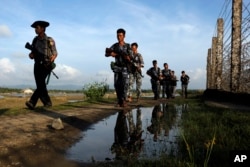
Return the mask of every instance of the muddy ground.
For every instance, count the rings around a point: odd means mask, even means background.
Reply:
[[[80,163],[71,161],[65,158],[65,151],[82,137],[81,132],[87,129],[92,124],[102,119],[123,109],[123,108],[114,106],[114,103],[106,104],[108,103],[102,104],[93,104],[68,110],[54,110],[49,108],[44,111],[35,110],[26,114],[22,114],[15,116],[10,116],[0,115],[0,121],[0,167],[74,167],[91,166],[88,164],[80,164]],[[158,103],[157,101],[145,98],[137,102],[132,102],[127,108],[132,108],[138,105],[143,106]],[[63,122],[64,128],[63,130],[55,130],[50,127],[54,118],[61,118]]]

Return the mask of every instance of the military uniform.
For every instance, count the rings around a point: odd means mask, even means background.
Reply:
[[[172,98],[175,98],[176,89],[177,83],[177,78],[173,71],[172,70],[171,81],[171,90]]]
[[[142,77],[142,75],[141,71],[138,71],[138,68],[143,67],[144,67],[144,63],[142,55],[139,53],[135,53],[137,54],[132,54],[133,64],[134,65],[131,72],[129,76],[129,85],[128,96],[131,97],[132,97],[132,91],[134,82],[136,82],[136,94],[138,100],[141,96]]]
[[[187,91],[188,85],[190,78],[187,74],[186,75],[184,71],[182,71],[182,74],[180,78],[182,89],[182,97],[188,98],[187,97]]]
[[[49,67],[50,63],[50,57],[53,55],[57,55],[57,50],[53,38],[49,37],[48,37],[45,33],[43,37],[36,36],[33,40],[32,45],[32,47],[37,51],[31,51],[34,55],[34,74],[36,85],[36,89],[32,95],[29,101],[26,102],[26,104],[30,109],[34,109],[36,105],[39,98],[42,102],[44,106],[52,106],[52,103],[50,97],[49,97],[46,85],[46,77],[50,74],[51,70]],[[31,27],[36,28],[37,25],[41,25],[45,27],[49,25],[47,22],[39,21],[38,22],[34,22],[31,26]]]
[[[151,80],[150,80],[151,82],[152,90],[154,94],[154,98],[155,100],[159,99],[160,91],[160,81],[159,79],[161,75],[161,71],[159,67],[156,68],[152,67],[147,71],[147,73],[150,77],[151,75]]]
[[[162,82],[162,98],[166,98],[165,97],[165,94],[167,99],[168,97],[168,100],[171,96],[171,70],[169,69],[164,69],[163,68],[162,73],[163,78],[161,82]]]
[[[118,54],[115,58],[115,62],[112,67],[111,67],[114,73],[114,86],[116,91],[118,102],[119,105],[123,107],[126,99],[129,85],[129,74],[131,71],[131,63],[127,60],[125,59],[123,54],[125,54],[131,57],[132,53],[130,46],[130,44],[126,43],[122,46],[118,44],[120,43],[115,43],[109,48],[114,52]]]

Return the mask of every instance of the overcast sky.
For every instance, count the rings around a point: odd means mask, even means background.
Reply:
[[[50,81],[50,85],[74,84],[82,86],[87,83],[105,81],[113,88],[113,73],[110,68],[110,63],[114,58],[104,56],[105,48],[110,46],[117,41],[116,36],[116,30],[123,27],[126,31],[126,36],[125,41],[128,43],[137,42],[139,46],[138,50],[143,56],[145,64],[143,71],[144,75],[143,84],[143,88],[150,88],[150,79],[145,73],[152,65],[152,60],[157,59],[159,67],[163,68],[163,63],[168,63],[170,69],[174,70],[179,79],[182,70],[185,70],[191,79],[189,89],[206,89],[206,68],[207,52],[210,47],[216,24],[220,12],[225,0],[90,0],[0,0],[1,4],[0,9],[0,87],[5,87],[18,84],[35,85],[33,73],[33,60],[28,58],[29,51],[24,48],[25,42],[31,42],[35,35],[34,29],[29,26],[36,20],[45,20],[51,23],[46,31],[47,35],[53,37],[59,54],[56,60],[57,67],[54,71],[59,77],[58,81],[55,77],[51,76]],[[177,88],[181,88],[179,82]]]

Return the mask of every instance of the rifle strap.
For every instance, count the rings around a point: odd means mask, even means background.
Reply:
[[[46,85],[50,84],[49,83],[51,72],[50,72],[47,77]]]

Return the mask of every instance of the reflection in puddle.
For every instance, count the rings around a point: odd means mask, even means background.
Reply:
[[[79,102],[83,102],[85,100],[68,100],[68,103],[74,103]]]
[[[66,157],[72,160],[83,162],[101,161],[119,159],[130,156],[136,157],[140,159],[151,159],[158,158],[161,154],[176,155],[178,150],[177,139],[179,135],[179,121],[181,117],[182,110],[182,106],[168,106],[166,103],[147,108],[138,108],[128,111],[120,111],[113,115],[93,125],[91,129],[83,132],[83,138],[67,151]]]

